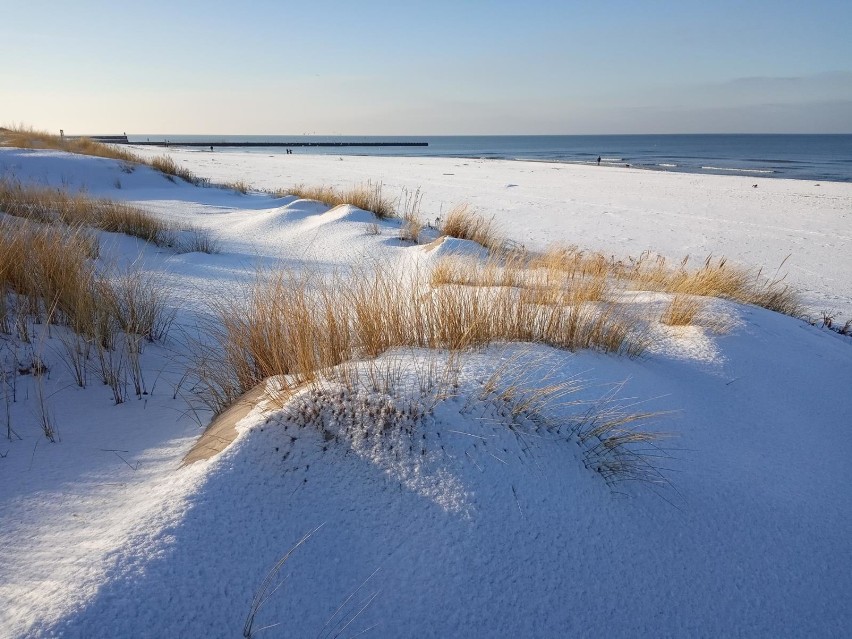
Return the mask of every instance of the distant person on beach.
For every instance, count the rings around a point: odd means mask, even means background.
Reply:
[[[602,157],[598,156],[597,161],[597,162],[598,167],[601,163],[601,158]]]

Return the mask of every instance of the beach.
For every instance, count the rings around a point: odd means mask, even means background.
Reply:
[[[852,312],[852,183],[668,173],[621,167],[604,167],[522,161],[316,155],[209,152],[169,149],[168,153],[190,169],[217,182],[244,180],[257,189],[282,189],[295,184],[341,186],[378,181],[391,198],[421,190],[423,218],[432,222],[457,204],[468,203],[485,217],[493,217],[506,236],[530,249],[539,250],[553,243],[569,244],[624,259],[649,251],[678,262],[688,256],[693,265],[701,264],[708,256],[721,257],[781,278],[801,292],[809,313],[818,318],[823,310],[849,320]],[[163,153],[163,149],[139,148],[134,150],[150,158]]]
[[[49,150],[0,148],[5,197],[2,239],[52,233],[47,258],[78,248],[84,280],[70,291],[108,318],[153,296],[162,330],[144,332],[118,320],[107,339],[76,316],[61,294],[23,300],[23,277],[9,278],[0,345],[0,477],[0,635],[12,637],[251,636],[432,637],[841,636],[852,624],[850,438],[852,338],[822,325],[821,311],[836,312],[835,328],[852,315],[852,184],[683,174],[539,162],[133,149],[147,158],[167,155],[194,174],[189,181],[142,163]],[[699,268],[710,255],[773,278],[777,270],[802,296],[812,323],[774,310],[764,298],[695,295],[650,277],[623,278],[610,259],[628,264],[647,251]],[[298,185],[344,187],[368,183],[433,224],[462,202],[497,225],[514,250],[508,254],[426,227],[416,240],[405,234],[405,219],[273,191]],[[83,212],[127,204],[165,225],[161,237],[119,228],[94,214],[82,228],[53,213],[70,193],[84,199]],[[555,244],[602,252],[606,259],[586,261],[566,250],[548,267],[536,254]],[[30,188],[44,196],[25,206]]]

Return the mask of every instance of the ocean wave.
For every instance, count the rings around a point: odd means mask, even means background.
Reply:
[[[760,169],[738,168],[723,167],[705,166],[701,166],[701,169],[706,170],[728,171],[735,172],[755,173],[766,174],[771,174],[776,172],[770,169]]]
[[[604,162],[622,162],[624,158],[617,158],[601,157],[601,161]]]
[[[671,168],[676,167],[679,165],[672,163],[659,163],[658,166],[663,167],[669,167]]]

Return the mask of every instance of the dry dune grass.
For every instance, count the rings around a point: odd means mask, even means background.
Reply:
[[[169,225],[143,210],[127,204],[103,198],[93,198],[81,193],[74,194],[47,187],[23,184],[0,179],[0,210],[8,214],[44,223],[60,223],[70,226],[84,225],[103,230],[131,235],[161,246],[173,244],[173,236]]]
[[[433,286],[439,286],[447,284],[456,284],[468,286],[483,286],[487,287],[502,286],[519,286],[524,276],[524,259],[516,255],[510,254],[501,256],[492,256],[485,261],[472,256],[459,256],[451,255],[440,259],[433,266],[430,272],[430,281]]]
[[[347,189],[338,189],[327,185],[315,186],[306,186],[302,184],[273,192],[277,197],[290,196],[295,196],[300,198],[319,201],[331,207],[348,204],[373,213],[380,219],[392,218],[397,216],[393,203],[382,194],[382,182],[369,182],[357,185]]]
[[[173,313],[169,308],[169,296],[162,282],[153,274],[134,269],[112,277],[101,292],[106,309],[114,320],[117,327],[126,334],[141,337],[151,342],[164,340],[172,323]]]
[[[529,255],[529,267],[533,269],[540,269],[554,274],[563,273],[584,276],[609,276],[613,268],[613,262],[600,253],[584,251],[575,246],[570,246],[555,244],[543,252]]]
[[[148,164],[153,168],[159,171],[171,179],[178,177],[191,184],[196,185],[202,185],[207,184],[209,180],[199,177],[190,170],[177,164],[171,156],[165,155],[153,157]]]
[[[414,210],[406,210],[402,216],[402,225],[399,231],[399,238],[404,241],[408,241],[416,243],[418,242],[425,225],[423,220],[418,211]]]
[[[42,324],[46,329],[38,331],[42,340],[52,326],[68,327],[55,333],[64,348],[63,359],[79,387],[87,386],[90,371],[96,371],[103,383],[110,386],[115,403],[124,402],[131,384],[139,398],[146,392],[140,359],[143,341],[162,340],[168,331],[173,315],[161,284],[140,272],[128,272],[107,278],[96,267],[92,233],[87,228],[40,224],[30,220],[5,217],[0,220],[0,332],[12,335],[13,341],[32,342],[34,324]]]
[[[436,262],[431,272],[431,282],[434,287],[449,284],[480,287],[514,287],[520,290],[521,299],[531,304],[550,305],[577,305],[585,303],[605,301],[613,288],[605,268],[568,270],[564,264],[542,259],[538,256],[511,251],[503,253],[494,253],[485,261],[473,257],[457,256],[444,257]]]
[[[223,188],[230,189],[238,192],[242,194],[247,194],[251,189],[251,185],[247,182],[243,180],[238,180],[229,182],[222,185]]]
[[[245,299],[223,301],[217,306],[218,326],[211,329],[217,346],[204,354],[202,368],[213,407],[218,411],[268,377],[290,375],[295,384],[312,380],[321,371],[351,360],[376,357],[395,347],[418,347],[459,351],[502,342],[541,343],[568,350],[594,349],[602,352],[639,355],[647,345],[649,327],[658,322],[673,325],[696,324],[704,306],[702,298],[714,296],[752,303],[771,301],[773,310],[796,308],[795,296],[777,280],[766,280],[720,261],[707,261],[702,268],[689,272],[684,261],[677,270],[668,268],[662,260],[628,265],[567,247],[536,256],[513,251],[492,254],[487,260],[458,256],[441,257],[426,271],[403,276],[382,265],[374,269],[356,268],[326,280],[304,271],[260,275]],[[662,315],[650,303],[625,302],[625,293],[646,290],[668,292],[674,296]]]
[[[373,270],[355,269],[327,280],[302,271],[285,271],[259,277],[245,298],[217,303],[217,323],[208,329],[214,338],[214,347],[203,349],[198,359],[202,378],[208,389],[208,402],[218,413],[243,393],[270,376],[290,376],[294,384],[311,380],[321,371],[350,360],[375,357],[396,346],[459,350],[486,346],[500,342],[525,342],[542,343],[569,350],[588,349],[636,355],[644,347],[643,337],[632,329],[632,324],[615,304],[560,303],[547,306],[525,300],[518,288],[452,285],[431,286],[429,278],[417,273],[412,276],[395,274],[389,267],[379,266]]]
[[[16,296],[18,310],[32,317],[33,321],[72,326],[77,333],[87,337],[104,336],[100,331],[105,317],[119,330],[144,337],[151,341],[163,338],[167,330],[165,295],[152,278],[132,271],[109,279],[96,270],[92,235],[84,228],[47,226],[29,221],[6,218],[0,221],[0,283],[4,296],[9,293]]]
[[[498,251],[503,247],[504,241],[500,236],[492,219],[488,219],[478,214],[467,204],[461,204],[450,210],[443,222],[440,229],[442,235],[474,241],[491,251]]]
[[[681,294],[676,294],[671,300],[663,312],[660,321],[664,324],[672,326],[685,326],[695,324],[698,317],[704,307],[703,299],[693,296]]]
[[[101,143],[88,138],[76,138],[72,139],[20,126],[9,129],[0,129],[0,146],[5,146],[21,148],[62,150],[72,153],[108,158],[130,163],[141,164],[146,163],[144,159],[124,149],[111,145]]]
[[[688,257],[673,267],[665,258],[645,253],[638,258],[619,261],[600,253],[583,251],[576,247],[555,245],[540,254],[509,250],[492,250],[490,259],[483,262],[471,258],[451,257],[439,261],[432,272],[432,282],[436,285],[452,283],[476,286],[523,286],[531,298],[536,297],[543,303],[566,296],[593,301],[606,299],[619,291],[650,291],[668,293],[678,296],[677,307],[685,309],[687,297],[716,297],[759,306],[793,316],[801,314],[801,307],[797,294],[778,276],[771,278],[764,276],[762,271],[755,272],[729,263],[725,258],[708,257],[699,268],[690,268]]]
[[[618,261],[601,253],[584,251],[575,246],[555,244],[539,254],[506,248],[506,243],[495,230],[493,222],[475,213],[468,205],[459,205],[449,212],[441,228],[442,235],[471,240],[488,249],[493,257],[483,266],[474,264],[471,260],[446,261],[437,265],[432,275],[434,284],[451,283],[485,286],[515,286],[523,283],[529,296],[539,298],[544,304],[549,299],[558,299],[566,293],[589,299],[603,299],[606,293],[617,288],[670,293],[679,296],[717,297],[755,305],[793,316],[801,315],[802,309],[797,294],[777,276],[768,279],[761,271],[755,272],[731,264],[724,258],[708,257],[699,268],[690,268],[688,256],[674,267],[663,257],[646,252],[637,259]],[[681,297],[677,301],[681,321],[686,321],[686,298]]]
[[[208,180],[198,177],[188,169],[180,166],[169,156],[164,155],[148,160],[116,145],[106,144],[87,138],[68,138],[21,126],[0,129],[0,146],[35,149],[49,149],[118,160],[129,165],[140,164],[148,165],[170,177],[179,177],[190,183],[197,185],[207,184]]]
[[[7,293],[17,294],[16,313],[31,316],[36,322],[44,322],[56,318],[65,323],[75,323],[81,309],[89,303],[94,275],[92,259],[97,253],[97,243],[85,229],[47,226],[25,220],[6,218],[0,221],[0,283],[4,299]],[[7,305],[7,311],[12,312],[11,306]]]
[[[657,322],[673,326],[700,325],[715,332],[724,332],[730,325],[730,319],[705,312],[708,298],[716,297],[762,306],[778,312],[796,315],[800,307],[795,293],[778,278],[770,279],[720,260],[709,259],[698,269],[690,270],[686,259],[673,269],[661,258],[649,259],[645,257],[625,264],[598,253],[586,253],[574,247],[555,247],[541,254],[530,254],[517,251],[492,252],[487,260],[466,256],[447,256],[435,261],[429,274],[430,282],[436,291],[465,290],[464,296],[458,300],[460,305],[480,304],[494,308],[497,316],[526,317],[514,327],[501,326],[500,331],[508,340],[539,341],[568,349],[595,348],[606,351],[635,353],[642,350],[645,337]],[[661,314],[652,303],[642,301],[634,294],[643,290],[671,294],[671,300]],[[441,309],[442,321],[464,323],[474,332],[478,327],[472,324],[475,312],[460,318],[456,304]],[[544,322],[547,330],[527,330]],[[627,346],[615,346],[627,335]],[[501,303],[513,307],[510,312],[500,308]]]
[[[699,268],[690,270],[687,256],[677,267],[671,267],[662,256],[652,257],[646,253],[629,265],[618,269],[618,277],[637,290],[663,291],[671,294],[721,298],[759,306],[781,313],[796,316],[801,313],[801,306],[797,294],[779,277],[768,278],[763,275],[762,270],[755,272],[728,263],[726,259],[709,256]]]

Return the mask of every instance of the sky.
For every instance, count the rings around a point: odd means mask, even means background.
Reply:
[[[0,0],[0,125],[20,124],[67,134],[205,134],[430,135],[688,133],[852,133],[852,1],[690,1],[412,1],[255,0],[251,2],[196,1]]]

